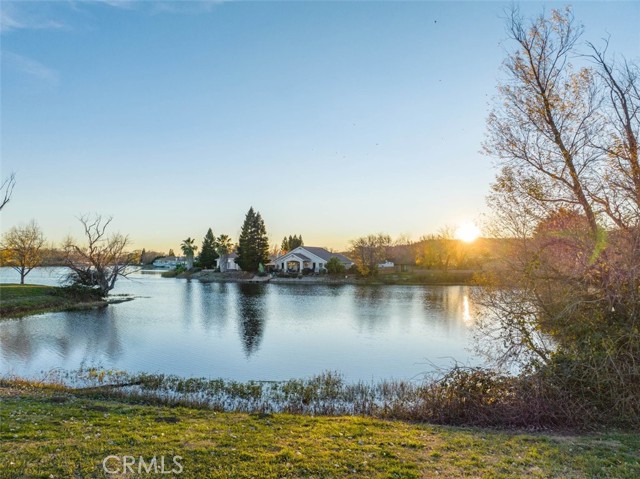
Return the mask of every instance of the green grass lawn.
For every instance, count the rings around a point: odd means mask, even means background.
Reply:
[[[0,284],[0,317],[16,317],[44,312],[71,309],[87,304],[87,300],[81,300],[74,298],[62,293],[63,289],[59,287],[38,285]]]
[[[0,316],[18,316],[31,312],[35,313],[54,309],[63,308],[68,301],[66,298],[54,295],[56,287],[37,285],[0,284]]]
[[[52,292],[57,288],[51,286],[35,285],[25,284],[27,285],[13,284],[0,284],[0,297],[4,301],[8,301],[21,300],[27,298],[38,298],[51,296]]]
[[[165,457],[166,471],[176,467],[172,461],[176,455],[184,478],[433,478],[489,477],[494,478],[640,478],[640,434],[614,433],[573,436],[547,435],[442,427],[357,417],[319,417],[284,415],[252,415],[185,408],[130,404],[113,400],[98,400],[60,390],[8,387],[0,387],[0,478],[144,477],[149,474],[138,474],[139,457],[150,465],[152,457]],[[135,457],[135,474],[104,474],[101,461],[109,455]],[[106,465],[113,471],[124,469],[119,459],[111,458]]]

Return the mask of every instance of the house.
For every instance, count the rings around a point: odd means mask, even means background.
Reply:
[[[350,259],[343,255],[338,253],[333,253],[322,247],[300,246],[275,259],[276,270],[286,272],[302,272],[303,269],[309,269],[314,272],[319,272],[326,268],[326,263],[330,258],[335,257],[348,269],[354,264]]]
[[[395,268],[395,265],[393,261],[386,260],[386,261],[377,265],[379,269],[394,268]]]
[[[186,265],[186,258],[184,257],[167,256],[165,257],[158,258],[152,263],[155,268],[172,269],[179,265]]]
[[[217,265],[222,272],[229,271],[241,271],[240,267],[235,261],[237,257],[237,253],[234,252],[227,255],[220,257],[217,261]]]

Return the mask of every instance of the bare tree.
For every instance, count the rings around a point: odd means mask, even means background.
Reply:
[[[460,240],[455,238],[455,228],[451,226],[445,226],[440,229],[436,235],[433,234],[421,237],[420,241],[416,246],[416,263],[425,268],[431,269],[435,268],[446,271],[450,268],[458,268],[463,264],[465,257],[465,252]]]
[[[4,180],[0,186],[0,209],[1,211],[4,207],[10,200],[15,184],[15,173],[11,173],[9,177]]]
[[[494,223],[488,225],[493,236],[504,238],[503,251],[478,298],[486,311],[480,323],[481,332],[498,340],[497,358],[505,362],[527,358],[571,377],[571,384],[580,390],[578,397],[608,397],[607,407],[636,411],[639,389],[628,389],[640,383],[640,341],[637,332],[640,322],[640,166],[638,162],[638,137],[640,130],[639,66],[629,62],[617,63],[610,61],[605,48],[599,50],[590,43],[588,57],[592,63],[576,70],[570,60],[585,60],[579,49],[582,30],[568,9],[537,17],[528,23],[513,9],[507,19],[507,31],[516,48],[508,53],[504,64],[507,76],[499,86],[496,104],[489,118],[485,152],[498,159],[501,167],[489,198]]]
[[[15,226],[10,229],[3,235],[2,246],[6,253],[3,263],[15,269],[20,275],[20,284],[24,284],[25,278],[29,272],[42,263],[43,259],[43,248],[45,244],[45,239],[41,229],[33,219],[30,223],[25,226]]]
[[[541,15],[528,25],[514,7],[506,20],[509,37],[516,42],[517,49],[508,55],[504,63],[507,78],[498,88],[501,104],[490,115],[488,121],[488,137],[483,146],[486,153],[501,160],[502,169],[494,186],[495,192],[521,191],[526,197],[529,213],[541,220],[552,205],[567,204],[580,208],[588,219],[590,228],[595,236],[598,228],[596,217],[588,192],[594,169],[601,156],[592,141],[599,131],[598,110],[602,102],[593,83],[593,72],[586,68],[576,70],[571,66],[569,57],[582,33],[582,27],[575,24],[570,8],[562,12],[554,10],[550,18]]]
[[[136,261],[136,254],[125,251],[129,243],[129,237],[118,233],[107,235],[107,230],[112,220],[111,216],[105,219],[100,215],[82,215],[79,220],[83,226],[86,244],[81,244],[69,237],[62,246],[65,253],[65,264],[71,271],[68,277],[73,283],[97,289],[104,297],[114,288],[117,277],[125,277],[134,271],[131,267]]]
[[[378,233],[380,234],[366,236],[357,238],[351,241],[351,255],[361,275],[367,276],[377,273],[378,265],[386,260],[387,252],[388,248],[393,244],[391,238],[388,234]]]
[[[631,232],[640,226],[640,169],[639,150],[640,128],[640,67],[623,59],[619,64],[607,57],[608,39],[604,41],[604,48],[598,49],[593,43],[588,43],[591,53],[587,56],[593,61],[597,78],[600,82],[599,89],[602,93],[604,106],[603,111],[602,134],[594,139],[595,146],[604,156],[606,163],[606,174],[591,192],[591,198],[603,210],[605,214],[618,228]]]

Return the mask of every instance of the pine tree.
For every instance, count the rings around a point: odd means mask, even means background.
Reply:
[[[208,269],[214,268],[217,260],[219,256],[216,250],[216,240],[211,228],[209,228],[203,240],[200,253],[198,260],[200,267]]]
[[[238,246],[236,262],[243,271],[253,272],[257,272],[260,264],[266,264],[269,258],[268,254],[269,246],[265,225],[259,212],[257,214],[251,206],[247,213],[243,224]]]
[[[281,248],[285,253],[290,251],[300,246],[303,246],[304,244],[302,236],[294,235],[293,236],[289,235],[288,237],[284,236]]]

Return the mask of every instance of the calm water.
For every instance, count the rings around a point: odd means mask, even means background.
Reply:
[[[461,286],[444,287],[323,285],[235,284],[205,284],[195,281],[162,278],[154,274],[136,274],[131,280],[119,280],[113,293],[130,293],[138,296],[135,300],[96,311],[50,313],[25,318],[0,321],[0,374],[39,376],[54,369],[72,370],[92,366],[136,372],[153,372],[191,376],[245,380],[282,380],[309,376],[327,370],[341,371],[348,380],[410,379],[433,370],[434,365],[447,366],[454,359],[469,365],[480,362],[469,351],[474,310],[469,298],[469,288]],[[39,269],[27,276],[28,283],[56,284],[60,269]],[[18,282],[12,270],[1,268],[0,282]]]

